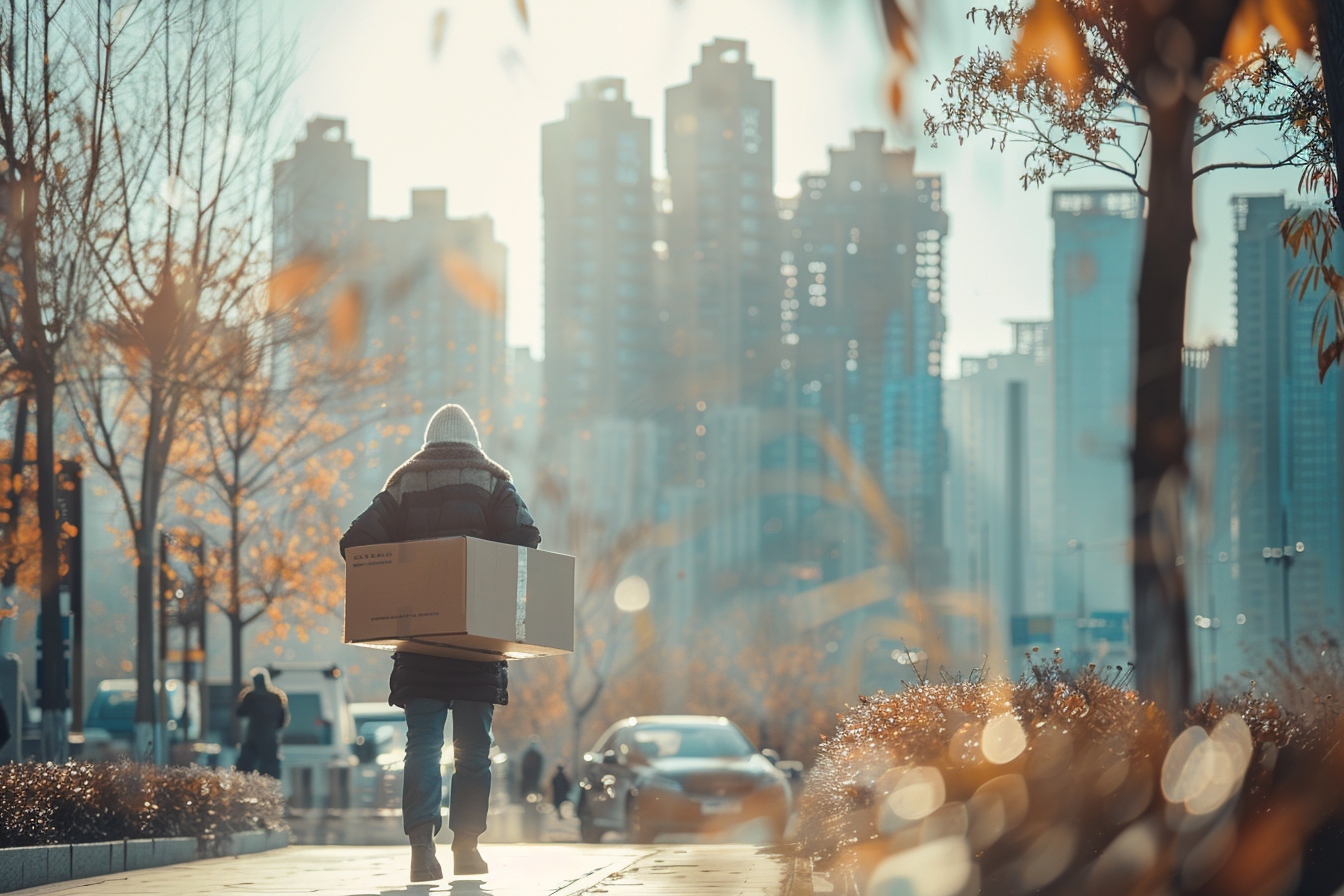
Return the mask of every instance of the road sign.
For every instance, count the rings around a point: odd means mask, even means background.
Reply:
[[[1011,617],[1011,638],[1013,648],[1026,648],[1034,646],[1049,647],[1054,637],[1054,620],[1052,615],[1015,615]]]

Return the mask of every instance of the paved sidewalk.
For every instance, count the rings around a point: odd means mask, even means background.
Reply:
[[[80,880],[20,891],[27,896],[188,896],[226,894],[253,896],[296,896],[301,893],[328,896],[428,896],[437,892],[464,896],[578,896],[582,894],[632,896],[781,896],[789,867],[788,861],[754,846],[673,844],[644,847],[617,845],[508,844],[482,846],[481,851],[492,867],[488,877],[448,879],[431,884],[410,884],[408,877],[409,851],[404,847],[293,847],[248,857],[217,859]],[[444,846],[446,864],[452,860]]]

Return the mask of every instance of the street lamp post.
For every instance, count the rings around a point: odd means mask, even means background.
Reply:
[[[1297,556],[1304,553],[1306,548],[1303,542],[1299,541],[1294,544],[1288,542],[1286,512],[1284,511],[1281,518],[1282,526],[1281,534],[1283,543],[1281,547],[1276,545],[1263,547],[1262,556],[1266,563],[1277,563],[1281,565],[1283,582],[1283,624],[1285,641],[1291,650],[1292,640],[1290,586],[1290,569]]]
[[[1085,546],[1080,540],[1070,539],[1067,544],[1068,551],[1076,553],[1078,559],[1076,624],[1075,665],[1080,668],[1084,662],[1084,647],[1085,629],[1087,625],[1085,595]]]

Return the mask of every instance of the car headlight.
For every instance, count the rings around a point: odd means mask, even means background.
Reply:
[[[673,779],[659,775],[652,775],[645,779],[641,783],[641,789],[654,789],[675,792],[679,793],[683,791],[683,787],[681,783]]]

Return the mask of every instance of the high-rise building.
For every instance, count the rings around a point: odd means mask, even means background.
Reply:
[[[1010,352],[962,360],[961,378],[946,382],[944,410],[949,446],[948,503],[949,586],[962,599],[954,603],[972,625],[962,625],[980,643],[948,645],[967,655],[988,655],[996,670],[1013,674],[1024,649],[1055,646],[1051,595],[1053,523],[1053,392],[1050,322],[1012,322],[1013,342]]]
[[[459,403],[473,415],[484,438],[492,434],[497,422],[493,416],[503,404],[508,360],[504,340],[507,249],[493,237],[493,220],[487,216],[458,219],[448,218],[446,190],[438,189],[413,190],[410,217],[370,221],[366,261],[360,268],[368,310],[364,330],[366,353],[395,358],[397,371],[387,390],[387,421],[409,426],[416,435],[427,410],[447,402]],[[406,455],[406,445],[383,438],[366,455],[390,471]]]
[[[308,122],[305,137],[296,143],[293,157],[276,161],[273,166],[273,264],[278,269],[303,254],[333,259],[349,251],[351,242],[360,240],[369,215],[369,162],[354,157],[352,144],[346,137],[346,122],[342,119],[318,117]]]
[[[1277,649],[1274,642],[1339,630],[1341,619],[1341,565],[1344,561],[1341,491],[1340,374],[1333,369],[1319,382],[1315,347],[1311,337],[1314,302],[1296,300],[1289,287],[1289,278],[1306,260],[1294,258],[1280,238],[1279,225],[1291,212],[1281,195],[1235,197],[1237,323],[1236,405],[1238,409],[1238,543],[1233,550],[1239,583],[1233,642],[1241,644],[1250,670]]]
[[[775,303],[768,309],[773,337],[784,360],[773,365],[774,406],[814,409],[882,485],[885,498],[906,529],[912,579],[916,587],[939,587],[946,580],[942,487],[946,451],[942,423],[942,242],[948,230],[940,176],[915,173],[914,153],[886,150],[883,131],[856,131],[853,148],[831,150],[829,172],[802,176],[796,210],[786,210],[784,224],[789,247],[781,252]],[[853,546],[866,553],[869,549],[862,541]],[[855,558],[861,567],[872,558]]]
[[[544,232],[547,426],[565,428],[584,418],[612,416],[650,417],[664,408],[661,334],[667,323],[659,318],[654,289],[654,213],[650,166],[650,120],[635,116],[620,79],[604,78],[581,84],[578,98],[567,103],[565,118],[542,127],[542,186],[544,205]]]
[[[1190,480],[1184,515],[1186,526],[1182,550],[1192,632],[1192,663],[1197,692],[1218,688],[1230,676],[1237,676],[1247,665],[1241,642],[1248,631],[1237,624],[1240,565],[1238,554],[1242,494],[1240,490],[1237,382],[1238,347],[1231,345],[1213,345],[1200,349],[1185,349],[1182,401],[1190,436],[1187,452]]]
[[[668,240],[675,301],[667,309],[674,327],[684,330],[686,345],[682,396],[684,402],[704,401],[716,406],[756,403],[773,365],[762,349],[778,342],[771,311],[777,304],[773,146],[773,83],[756,77],[744,42],[719,38],[702,47],[702,60],[693,66],[690,81],[666,91],[666,156],[672,204]]]
[[[328,298],[357,309],[360,345],[366,356],[391,362],[391,380],[381,388],[379,420],[359,433],[361,488],[376,486],[417,447],[428,411],[449,401],[461,404],[473,414],[485,438],[493,433],[505,394],[508,362],[504,340],[507,250],[495,238],[490,217],[448,218],[445,189],[412,190],[409,218],[370,220],[368,213],[368,162],[355,158],[342,119],[315,119],[295,147],[294,156],[276,163],[275,206],[276,265],[306,252],[323,257],[332,276]]]
[[[659,316],[667,318],[669,357],[666,478],[678,486],[666,490],[668,509],[692,516],[698,562],[695,599],[750,589],[759,570],[761,406],[776,359],[767,350],[779,344],[769,325],[769,310],[777,301],[777,224],[773,188],[773,83],[756,77],[744,41],[717,39],[705,45],[688,83],[667,89],[665,138],[668,179],[665,192],[660,189],[658,258],[667,294]]]
[[[705,507],[709,517],[707,556],[709,572],[733,576],[731,582],[715,583],[723,586],[734,587],[751,582],[759,560],[761,541],[760,496],[761,413],[756,407],[709,408],[703,415],[704,422],[697,431],[708,461],[703,466],[704,477],[695,484],[703,487]]]
[[[1126,656],[1130,648],[1129,617],[1132,589],[1128,549],[1131,527],[1129,450],[1132,440],[1130,415],[1133,374],[1135,288],[1142,228],[1142,201],[1137,191],[1099,190],[1056,190],[1051,197],[1055,236],[1053,271],[1053,306],[1055,439],[1054,538],[1049,550],[1054,559],[1055,641],[1078,662]]]

